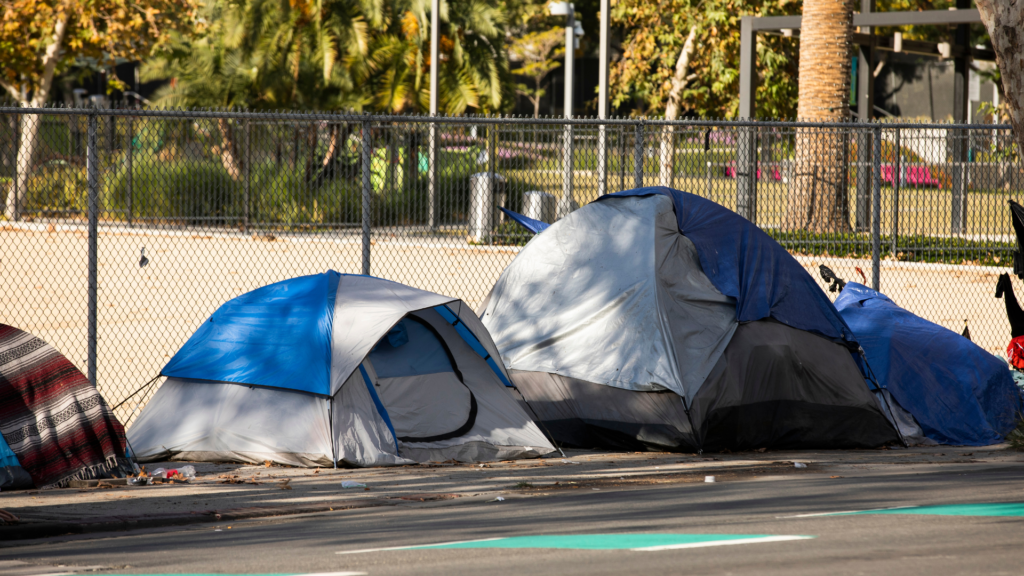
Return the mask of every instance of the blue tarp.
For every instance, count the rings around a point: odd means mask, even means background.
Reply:
[[[322,274],[294,278],[266,286],[232,299],[219,308],[194,334],[162,370],[162,376],[239,383],[295,390],[325,395],[330,395],[331,335],[334,305],[340,274],[332,270]]]
[[[0,436],[0,468],[12,466],[21,466],[17,458],[1,434]]]
[[[548,228],[550,224],[524,216],[508,209],[501,207],[500,209],[508,216],[531,232],[535,233],[539,233]]]
[[[627,196],[665,195],[673,201],[680,232],[694,243],[704,272],[720,292],[737,300],[736,318],[740,323],[770,318],[792,327],[816,333],[838,342],[855,343],[855,337],[827,296],[808,273],[782,246],[749,221],[716,203],[691,194],[664,187],[646,187],[616,193],[598,198],[598,200]]]
[[[1005,362],[958,334],[921,318],[898,306],[883,294],[856,283],[848,283],[836,301],[836,306],[864,349],[875,375],[904,409],[913,415],[929,438],[944,444],[982,446],[1000,442],[1014,428],[1016,411],[1020,410],[1020,397]]]

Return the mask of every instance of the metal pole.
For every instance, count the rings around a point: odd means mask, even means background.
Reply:
[[[740,101],[738,119],[753,119],[755,115],[755,97],[757,85],[757,76],[755,72],[756,60],[756,32],[753,25],[755,17],[747,16],[741,18],[740,44]]]
[[[873,169],[872,228],[872,288],[876,291],[880,290],[880,225],[881,209],[880,205],[881,183],[881,128],[877,127],[874,129],[873,162]]]
[[[896,127],[894,137],[895,156],[894,163],[892,190],[892,212],[891,237],[891,256],[896,257],[898,248],[898,241],[900,226],[899,217],[901,172],[900,129]]]
[[[365,120],[362,124],[362,143],[361,147],[362,159],[362,274],[370,275],[371,239],[371,208],[372,192],[371,169],[372,152],[371,147],[371,123]]]
[[[573,129],[571,125],[566,125],[563,130],[563,192],[558,204],[557,215],[559,219],[565,217],[572,211],[573,191],[573,175],[574,167],[573,156],[574,152],[573,147]]]
[[[493,239],[494,229],[498,221],[503,218],[504,214],[497,209],[498,204],[497,199],[496,180],[497,126],[491,125],[486,128],[488,132],[487,137],[487,158],[488,162],[487,166],[488,174],[487,182],[488,188],[488,194],[491,201],[488,205],[491,207],[492,213],[496,212],[502,215],[497,219],[492,218],[492,228],[488,233]]]
[[[634,162],[634,188],[643,188],[644,140],[644,120],[641,120],[636,124],[635,131]]]
[[[97,387],[97,339],[98,281],[98,220],[99,204],[98,184],[99,160],[97,137],[98,121],[96,112],[90,109],[88,117],[87,158],[88,215],[88,310],[87,329],[88,333],[87,354],[87,377],[93,387]]]
[[[954,128],[949,131],[953,138],[952,144],[953,168],[952,172],[951,229],[952,234],[963,234],[967,232],[968,190],[968,179],[966,171],[967,151],[968,147],[964,131]],[[955,124],[966,123],[968,119],[970,59],[969,53],[970,35],[970,25],[962,24],[957,26],[953,35],[954,45],[958,49],[958,54],[954,59],[954,101],[953,120]],[[956,0],[956,6],[958,10],[971,8],[971,0]]]
[[[429,113],[432,119],[436,118],[438,111],[439,35],[439,22],[440,0],[431,0],[430,64],[430,90]],[[437,202],[438,180],[437,164],[438,156],[438,137],[436,120],[432,120],[429,126],[428,193],[428,225],[431,231],[437,228]]]
[[[564,97],[564,118],[572,119],[573,114],[573,95],[575,30],[574,6],[570,2],[566,21],[565,34]],[[563,192],[558,204],[557,213],[559,219],[568,215],[572,211],[573,171],[573,128],[570,124],[566,124],[563,130]]]
[[[598,113],[598,119],[608,119],[609,96],[608,91],[609,62],[610,26],[610,0],[600,0],[599,64],[598,76],[599,80]],[[597,168],[598,173],[597,192],[598,196],[607,194],[607,129],[606,125],[599,125],[598,132]]]
[[[863,232],[869,229],[871,218],[871,162],[872,154],[871,150],[872,136],[867,131],[857,130],[857,141],[855,211],[855,231]]]
[[[574,71],[575,25],[574,6],[570,3],[568,6],[568,13],[566,21],[565,36],[564,93],[564,113],[566,118],[572,118],[573,114],[573,103]]]
[[[134,119],[129,117],[127,123],[127,128],[128,142],[126,155],[127,173],[127,218],[129,227],[133,226],[134,213],[133,212],[133,154],[134,142],[133,129]]]
[[[244,180],[243,203],[243,232],[247,231],[249,226],[250,208],[251,164],[251,121],[245,121],[244,144],[245,149],[244,156]]]
[[[751,127],[738,128],[738,144],[736,152],[736,212],[751,222],[756,222],[757,168],[757,133],[755,128]]]
[[[626,166],[626,140],[625,138],[626,126],[620,126],[619,131],[619,190],[625,190]]]

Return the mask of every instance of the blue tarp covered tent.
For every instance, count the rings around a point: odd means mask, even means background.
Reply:
[[[835,304],[865,350],[869,364],[880,382],[902,406],[914,416],[927,437],[944,444],[980,446],[998,443],[1014,428],[1016,411],[1020,410],[1020,398],[1006,363],[960,335],[917,316],[900,307],[883,294],[856,283],[848,283]]]

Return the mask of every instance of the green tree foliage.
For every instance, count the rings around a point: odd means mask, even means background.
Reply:
[[[441,0],[440,5],[440,29],[439,107],[445,113],[456,115],[471,109],[491,114],[507,109],[514,103],[505,42],[507,17],[504,5],[494,0]],[[393,0],[385,6],[382,26],[376,30],[370,44],[368,87],[373,110],[392,113],[413,112],[427,112],[429,104],[429,77],[430,27],[429,0]]]
[[[769,16],[799,14],[800,2],[792,0],[618,0],[612,7],[612,22],[622,38],[622,57],[610,66],[612,107],[622,110],[635,106],[634,114],[660,115],[664,112],[675,66],[690,28],[697,27],[696,49],[689,67],[696,76],[683,91],[681,105],[684,113],[713,117],[734,117],[738,110],[740,20],[743,15]],[[796,111],[798,46],[796,39],[759,34],[757,46],[759,82],[757,94],[757,116],[785,118],[794,116]]]
[[[6,0],[0,4],[0,86],[8,96],[26,107],[40,107],[49,102],[53,80],[77,61],[88,58],[98,65],[112,67],[117,58],[134,59],[148,54],[152,47],[166,41],[169,33],[193,20],[194,4],[189,0],[89,0]],[[15,183],[6,196],[4,213],[8,219],[19,220],[38,143],[39,117],[26,115],[21,117],[21,134],[16,164],[19,168]]]
[[[369,39],[368,29],[381,20],[381,0],[301,0],[290,2],[278,0],[219,0],[206,5],[203,15],[203,24],[187,34],[176,34],[166,48],[144,63],[143,80],[170,79],[170,83],[157,94],[157,101],[162,105],[304,109],[361,109],[366,99],[360,87],[360,73],[364,73]]]
[[[533,86],[521,82],[516,84],[516,92],[526,97],[533,105],[535,118],[539,117],[540,100],[546,95],[545,80],[549,73],[560,66],[558,59],[564,58],[565,53],[563,28],[555,27],[528,33],[512,40],[509,50],[511,57],[523,64],[515,71],[515,75],[529,79]]]
[[[370,110],[389,113],[426,112],[429,95],[429,0],[215,0],[205,7],[204,24],[187,34],[176,34],[170,44],[143,67],[144,79],[171,79],[171,83],[158,95],[158,103],[169,105],[326,110]],[[440,83],[441,107],[450,114],[460,114],[471,108],[490,112],[497,111],[511,101],[507,60],[501,42],[504,37],[504,14],[495,0],[453,0],[441,3],[442,22]]]

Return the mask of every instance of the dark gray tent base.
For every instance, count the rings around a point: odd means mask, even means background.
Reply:
[[[672,392],[636,392],[543,372],[510,371],[513,380],[535,414],[557,442],[575,447],[694,452],[750,449],[869,448],[900,441],[897,433],[883,414],[846,348],[823,338],[771,321],[761,321],[740,325],[732,341],[700,389],[688,413],[682,397]]]

